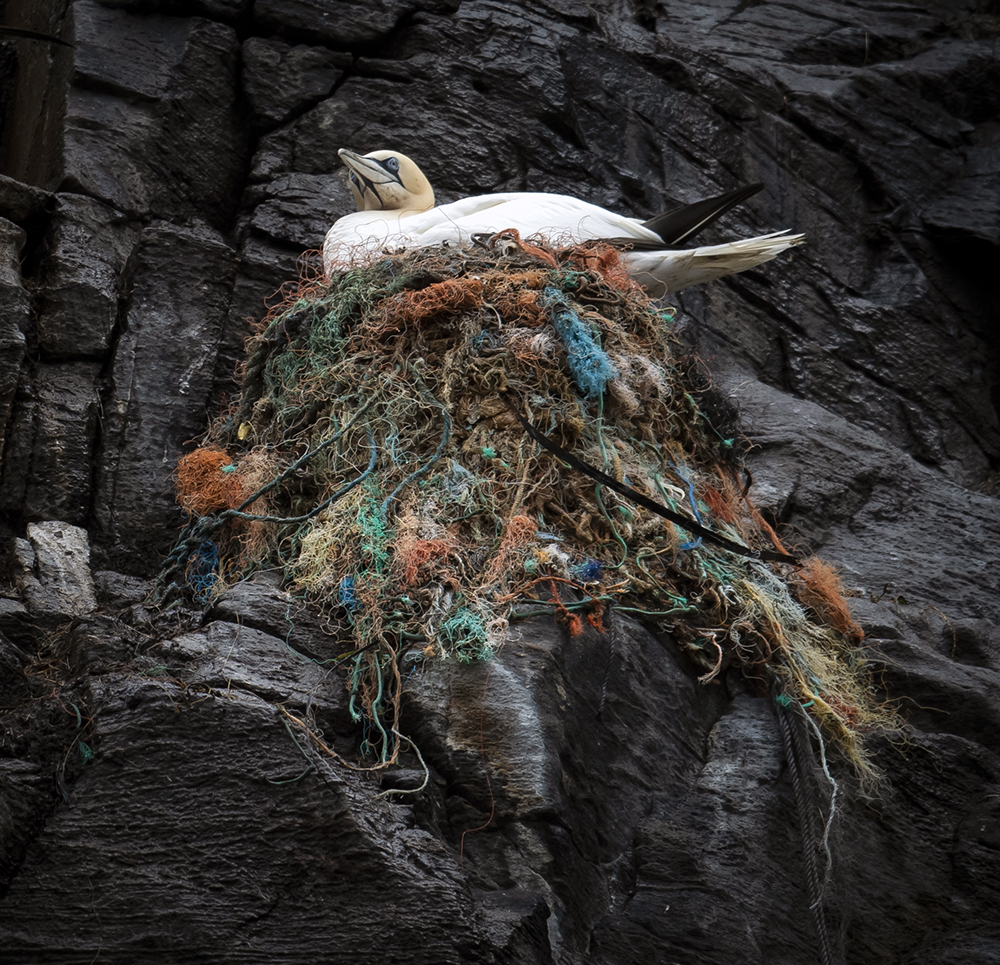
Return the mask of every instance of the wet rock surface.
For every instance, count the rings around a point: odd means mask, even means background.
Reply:
[[[59,196],[51,221],[51,234],[47,241],[48,254],[44,261],[38,310],[38,347],[49,358],[107,357],[118,319],[118,302],[121,295],[121,279],[127,262],[138,241],[139,228],[114,208],[81,195],[64,193]]]
[[[20,275],[20,259],[26,240],[26,232],[16,224],[5,219],[0,219],[0,413],[6,426],[20,376],[25,347],[24,331],[30,324],[30,297],[23,284]]]
[[[877,748],[887,789],[866,801],[841,766],[826,911],[838,961],[868,965],[1000,962],[1000,597],[998,256],[997,155],[1000,88],[993,7],[978,0],[875,7],[837,3],[627,2],[521,4],[430,0],[365,4],[326,0],[51,2],[3,6],[5,22],[75,38],[74,50],[0,38],[0,277],[0,505],[9,560],[0,594],[0,947],[5,962],[236,962],[773,963],[820,962],[806,896],[794,799],[773,710],[732,675],[705,687],[672,640],[615,617],[611,632],[569,639],[547,621],[519,624],[493,664],[444,664],[405,654],[401,766],[380,776],[364,768],[338,658],[345,650],[316,614],[267,580],[232,588],[206,612],[182,605],[163,612],[147,603],[147,589],[182,520],[170,493],[175,460],[235,388],[231,376],[250,322],[350,203],[335,150],[398,147],[422,163],[442,201],[499,189],[562,191],[641,217],[758,179],[766,190],[710,231],[707,242],[787,227],[807,233],[808,245],[757,270],[675,296],[685,337],[741,411],[757,503],[803,547],[839,564],[878,679],[910,720],[907,740]],[[96,575],[58,538],[49,557],[36,537],[55,526],[89,539]],[[321,754],[302,727],[322,735],[341,760]]]

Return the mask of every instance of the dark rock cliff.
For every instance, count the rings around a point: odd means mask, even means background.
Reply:
[[[708,240],[786,227],[807,233],[809,244],[755,271],[676,295],[688,341],[741,412],[760,504],[810,548],[840,565],[882,687],[899,700],[910,724],[906,740],[879,749],[888,790],[864,801],[842,771],[827,909],[836,960],[867,965],[1000,963],[1000,515],[997,500],[999,455],[1000,73],[996,0],[853,2],[350,0],[5,0],[2,23],[72,39],[74,47],[0,36],[0,504],[11,579],[0,600],[0,885],[5,893],[0,939],[4,962],[219,962],[800,963],[820,960],[806,894],[793,796],[773,709],[731,680],[705,688],[675,646],[619,619],[611,633],[567,641],[548,623],[523,625],[491,665],[424,665],[405,690],[406,728],[432,775],[419,795],[375,798],[381,789],[415,790],[424,777],[416,753],[380,784],[297,743],[286,713],[309,716],[346,758],[358,745],[341,684],[298,655],[329,656],[317,619],[274,586],[236,586],[207,612],[160,615],[145,605],[147,586],[182,523],[169,480],[178,456],[230,394],[247,327],[351,200],[335,168],[336,148],[398,147],[422,162],[442,201],[493,190],[560,190],[640,217],[754,180],[767,187]]]

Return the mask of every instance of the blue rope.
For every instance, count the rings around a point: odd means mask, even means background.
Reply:
[[[546,310],[558,335],[563,343],[567,356],[567,363],[578,387],[586,398],[593,400],[603,397],[608,381],[618,376],[618,371],[608,356],[600,347],[591,328],[567,304],[558,289],[548,286],[543,292],[541,303]]]
[[[574,567],[574,576],[580,581],[585,583],[596,582],[601,580],[603,569],[603,563],[595,559],[588,559]]]
[[[350,611],[357,609],[358,605],[358,601],[356,591],[356,580],[354,576],[345,576],[341,581],[338,588],[338,602]]]
[[[211,601],[212,591],[218,578],[217,569],[219,561],[217,544],[209,539],[201,542],[198,548],[190,557],[186,576],[188,585],[192,588],[195,601],[203,606]]]

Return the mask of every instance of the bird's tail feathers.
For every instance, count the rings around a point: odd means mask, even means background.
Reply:
[[[690,286],[747,270],[771,260],[783,251],[804,243],[804,234],[791,234],[786,230],[761,236],[718,245],[708,246],[682,251],[642,251],[626,252],[624,256],[630,266],[633,276],[655,297]]]

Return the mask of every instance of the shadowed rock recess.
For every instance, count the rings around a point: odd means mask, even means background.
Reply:
[[[499,190],[563,191],[640,218],[756,180],[766,189],[707,233],[707,243],[786,227],[807,233],[807,245],[761,268],[671,297],[686,341],[739,412],[757,504],[797,549],[820,554],[839,566],[878,681],[909,723],[904,736],[874,744],[886,788],[866,800],[836,757],[828,765],[839,786],[824,910],[833,961],[861,965],[1000,963],[1000,327],[1000,71],[996,0],[906,0],[893,4],[824,0],[543,0],[0,0],[1,23],[71,39],[72,47],[0,35],[0,507],[7,560],[0,602],[0,958],[6,963],[262,962],[785,965],[822,962],[806,881],[795,797],[773,703],[751,695],[734,670],[706,685],[675,641],[613,614],[607,632],[570,637],[547,618],[520,623],[492,662],[423,661],[403,682],[403,730],[411,740],[397,767],[370,774],[321,754],[291,719],[307,719],[346,763],[362,764],[342,672],[321,666],[341,650],[309,607],[265,581],[236,585],[206,608],[150,606],[149,585],[185,520],[173,497],[171,471],[228,397],[250,325],[335,218],[352,209],[335,150],[397,147],[421,162],[442,201]]]

